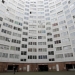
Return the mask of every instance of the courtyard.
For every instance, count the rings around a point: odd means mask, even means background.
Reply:
[[[70,71],[67,71],[63,72],[17,72],[14,74],[13,72],[9,72],[7,73],[8,72],[4,73],[0,73],[0,75],[75,75],[75,71],[71,72]]]

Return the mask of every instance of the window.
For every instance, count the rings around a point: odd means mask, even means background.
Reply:
[[[15,21],[7,17],[5,17],[5,21],[6,20],[12,23]]]
[[[30,18],[32,18],[36,19],[36,16],[30,16]],[[38,18],[39,18],[39,17],[38,16]],[[41,16],[41,18],[42,18],[42,17]]]
[[[66,32],[61,33],[61,36],[64,37],[68,35],[68,34],[67,30]]]
[[[63,54],[58,54],[57,53],[56,58],[63,58]]]
[[[53,44],[51,44],[47,46],[49,47],[47,48],[53,48]]]
[[[68,8],[68,5],[67,5],[63,8],[66,9]]]
[[[22,41],[27,41],[27,38],[22,38]]]
[[[47,27],[46,30],[51,30],[51,27]]]
[[[54,38],[60,37],[60,34],[56,34],[55,33]]]
[[[28,55],[28,59],[37,59],[37,56],[35,55],[31,56],[33,55]]]
[[[71,17],[70,13],[67,17],[66,15],[66,19],[70,19]]]
[[[38,45],[46,45],[46,42],[38,42]]]
[[[40,55],[39,54],[38,59],[47,59],[47,55]]]
[[[12,39],[12,43],[15,43],[20,44],[22,42],[20,40]]]
[[[47,17],[46,20],[50,20],[50,17]]]
[[[60,20],[59,25],[66,23],[66,21],[64,20],[62,21],[61,22]]]
[[[17,54],[15,54],[15,59],[19,59],[19,55]]]
[[[29,36],[29,39],[37,39],[37,37],[35,36]]]
[[[47,22],[46,25],[51,25],[51,23],[49,22]]]
[[[52,38],[48,38],[47,41],[48,42],[53,41],[53,39]]]
[[[57,26],[58,24],[59,23],[56,23],[52,24],[52,26]]]
[[[70,41],[70,39],[68,38],[64,38],[66,39],[62,39],[62,43],[69,43]]]
[[[67,1],[66,1],[61,4],[65,5],[67,4]]]
[[[3,25],[4,26],[12,29],[13,26],[9,24],[4,22]]]
[[[73,57],[73,53],[66,53],[65,56],[65,58],[72,57]]]
[[[54,30],[53,28],[53,32],[59,31],[59,28],[55,28]]]
[[[22,31],[22,29],[20,28],[18,28],[18,31]]]
[[[56,11],[55,9],[54,9],[49,12],[52,13]]]
[[[38,39],[46,39],[46,36],[38,36]]]
[[[9,54],[11,55],[8,57],[13,58],[15,57],[15,54]]]
[[[43,19],[45,17],[43,16],[38,16],[39,19]]]
[[[29,13],[25,12],[25,15],[29,15]]]
[[[0,17],[0,21],[3,21],[3,19],[4,18]]]
[[[71,46],[72,45],[66,45],[68,46],[63,46],[63,50],[68,50],[72,49]]]
[[[28,48],[28,52],[32,52],[32,48]]]
[[[73,9],[72,9],[71,13],[75,13],[75,8]]]
[[[61,18],[61,20],[65,18],[65,16],[63,15],[61,16],[59,16],[58,19],[60,20]]]
[[[53,0],[49,0],[51,6],[52,5],[54,4],[54,2],[50,2]]]
[[[16,49],[16,47],[15,46],[11,46],[10,49],[15,51]]]
[[[37,56],[35,55],[34,54],[33,59],[37,59]]]
[[[47,13],[46,12],[45,16],[49,16],[51,14]]]
[[[6,37],[2,36],[0,36],[0,40],[6,41]]]
[[[29,25],[29,28],[36,28],[36,25],[31,25],[33,24]],[[41,26],[39,27],[38,25],[39,28],[43,26]]]
[[[72,40],[72,45],[75,45],[75,40]]]
[[[10,42],[10,38],[6,37],[5,40],[5,41]]]
[[[40,48],[37,50],[40,52],[44,52],[42,50],[44,49]]]
[[[67,29],[67,26],[64,26],[60,27],[60,30],[62,31]]]
[[[71,37],[75,37],[75,32],[73,32],[71,33],[70,34]]]
[[[65,11],[65,15],[66,14],[70,13],[69,9]]]
[[[2,29],[1,32],[11,35],[12,32],[4,29]]]
[[[10,50],[19,51],[20,51],[20,47],[12,46],[11,45]]]
[[[23,32],[23,35],[28,35],[28,33],[27,32]]]
[[[61,40],[57,40],[53,42],[55,42],[55,44],[57,44],[61,43]]]
[[[16,51],[20,51],[20,47],[16,47]]]
[[[28,45],[32,45],[32,42],[28,42]]]
[[[29,5],[24,5],[27,7],[29,7]]]
[[[48,36],[52,35],[51,31],[50,33],[47,33],[47,37]]]
[[[25,21],[26,20],[30,19],[28,17],[24,17]]]
[[[25,11],[29,11],[29,9],[25,8]]]
[[[73,48],[73,49],[75,53],[75,48]]]
[[[38,51],[41,52],[47,52],[47,49],[45,48],[39,48]]]
[[[60,3],[56,4],[56,8],[57,7],[61,5],[61,1]]]
[[[62,47],[56,47],[56,51],[58,51],[62,50]]]
[[[36,34],[36,30],[29,30],[29,33],[34,34]]]
[[[14,26],[13,28],[14,30],[18,30],[18,28]]]
[[[15,33],[13,31],[13,36],[21,37],[21,34]]]
[[[57,11],[57,15],[63,14],[63,10],[62,10],[58,12]]]
[[[7,45],[0,44],[0,49],[9,50],[9,46]]]
[[[38,11],[44,11],[44,8],[38,8]]]
[[[73,15],[73,19],[75,19],[75,15]]]
[[[48,55],[54,55],[54,51],[50,51],[49,50]]]
[[[0,23],[0,27],[1,29],[1,25]]]
[[[33,45],[37,45],[37,42],[33,42]]]
[[[15,16],[16,19],[22,21],[23,21],[23,18],[19,17],[20,16]]]
[[[51,21],[56,21],[57,19],[58,18],[55,18],[51,19]],[[56,13],[55,13],[51,15],[51,17],[55,17],[56,15]]]
[[[44,30],[39,30],[38,33],[46,33],[46,31]]]
[[[27,25],[28,25],[28,22],[24,21],[24,24]]]
[[[58,18],[54,18],[50,20],[53,22],[58,20],[56,19]],[[56,26],[58,25],[54,25],[52,26]]]
[[[72,19],[71,21],[70,19],[67,23],[68,25],[69,23],[69,25],[73,23]]]
[[[25,51],[21,51],[21,55],[27,55],[27,52]]]
[[[51,5],[53,6],[50,6],[50,10],[51,9],[55,8],[55,5]]]
[[[33,48],[33,52],[37,52],[37,49],[35,48]]]
[[[3,52],[2,57],[7,58],[8,57],[8,53],[4,53]]]
[[[2,52],[0,52],[0,57],[2,57]]]
[[[49,12],[49,9],[46,9],[45,12]]]
[[[22,48],[27,48],[27,45],[26,44],[22,44]]]

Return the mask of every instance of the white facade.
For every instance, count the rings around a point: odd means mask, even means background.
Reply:
[[[1,0],[0,3],[0,62],[11,62],[28,63],[45,63],[58,62],[75,61],[75,1],[73,0],[5,0],[2,2],[3,0]]]

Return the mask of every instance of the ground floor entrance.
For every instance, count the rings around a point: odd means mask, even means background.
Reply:
[[[38,65],[38,71],[48,71],[48,65]]]
[[[18,69],[19,65],[8,65],[7,69],[8,71],[12,71],[14,68],[15,66],[15,70],[18,71]]]
[[[75,64],[66,64],[66,67],[67,71],[70,70],[75,70]]]

